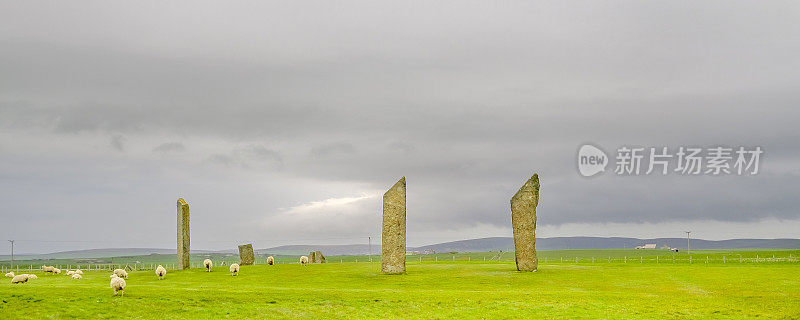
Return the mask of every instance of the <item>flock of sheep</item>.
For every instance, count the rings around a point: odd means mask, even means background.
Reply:
[[[34,274],[23,274],[15,275],[13,271],[7,272],[4,276],[12,278],[12,284],[26,283],[30,280],[35,280],[39,278]],[[42,266],[42,270],[47,274],[62,274],[61,270],[52,266]],[[82,278],[83,272],[79,269],[72,271],[67,271],[66,275],[71,277],[73,279],[77,280]]]
[[[113,290],[115,295],[121,292],[120,296],[124,296],[124,292],[126,285],[126,280],[129,274],[123,269],[115,269],[110,276],[110,286]],[[35,274],[22,274],[16,275],[12,272],[8,272],[4,276],[12,278],[12,284],[16,284],[27,283],[28,280],[32,280],[39,279]],[[66,275],[75,280],[79,280],[83,278],[83,272],[79,269],[66,271]],[[52,266],[47,266],[43,265],[42,268],[45,274],[62,274],[61,270]],[[158,265],[154,272],[161,281],[166,275],[167,271],[162,265]],[[231,275],[236,276],[239,274],[239,264],[233,262],[229,268]],[[205,259],[203,264],[207,272],[211,272],[214,263],[209,259]],[[308,262],[308,256],[301,256],[300,263],[305,266]],[[270,255],[267,259],[267,265],[274,265],[274,258]]]

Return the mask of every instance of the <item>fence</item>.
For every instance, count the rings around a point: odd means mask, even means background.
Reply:
[[[672,256],[600,257],[540,257],[539,262],[545,264],[599,264],[603,263],[610,264],[692,264],[771,263],[796,263],[800,261],[797,256],[791,254],[783,257],[773,255],[763,257],[758,254],[754,257],[734,256]],[[78,269],[90,271],[111,271],[124,268],[132,271],[153,270],[160,264],[157,263],[132,263],[128,264],[67,264],[53,265],[54,267],[65,270],[71,270]],[[512,260],[501,260],[502,255],[477,257],[469,255],[454,255],[445,256],[436,255],[413,257],[407,257],[407,261],[412,262],[497,262],[502,261],[508,262]],[[338,259],[335,255],[327,258],[327,263],[368,262],[372,261],[379,262],[381,256],[350,259]],[[0,266],[2,273],[10,271],[41,271],[41,265],[16,265],[12,268],[6,265]],[[225,262],[225,266],[239,261],[217,260],[214,266],[224,266],[219,262]],[[275,261],[275,264],[299,264],[295,261]],[[161,264],[169,270],[176,270],[176,264]],[[190,264],[191,268],[203,268],[202,262],[194,263]],[[264,259],[254,261],[256,265],[267,264]]]

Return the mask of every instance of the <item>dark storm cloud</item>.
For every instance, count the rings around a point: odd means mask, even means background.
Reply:
[[[229,2],[220,8],[198,7],[194,4],[74,2],[51,6],[30,1],[0,5],[0,180],[4,194],[0,199],[17,214],[46,219],[70,213],[88,230],[99,228],[104,206],[120,199],[131,205],[120,210],[153,218],[131,222],[131,230],[161,230],[155,219],[182,194],[201,212],[235,213],[239,222],[209,222],[198,227],[216,236],[225,233],[264,237],[253,221],[267,220],[269,225],[313,222],[315,209],[327,218],[358,219],[360,224],[337,223],[337,234],[363,233],[368,216],[381,208],[378,195],[403,175],[409,180],[409,229],[420,232],[509,226],[508,199],[534,171],[543,179],[539,222],[546,226],[574,223],[664,223],[676,221],[757,221],[767,219],[798,219],[798,149],[800,20],[797,3],[704,2],[700,3],[631,2],[582,4],[514,2],[375,3],[325,2],[262,3]],[[590,179],[579,177],[574,158],[579,145],[590,142],[612,152],[621,145],[658,146],[763,146],[762,174],[744,177],[619,177],[609,174]],[[54,205],[25,206],[44,194]],[[32,236],[54,232],[47,229],[29,231]]]

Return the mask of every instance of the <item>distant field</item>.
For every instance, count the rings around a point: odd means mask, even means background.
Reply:
[[[304,266],[291,264],[244,266],[239,277],[230,276],[224,267],[215,268],[210,274],[198,269],[169,272],[165,280],[159,281],[151,271],[131,272],[125,297],[115,297],[108,285],[110,272],[100,271],[86,272],[84,280],[74,280],[62,275],[44,275],[37,271],[39,279],[23,285],[11,285],[7,278],[0,286],[0,319],[84,318],[105,319],[135,318],[146,319],[289,318],[400,318],[419,319],[442,318],[609,318],[632,319],[739,318],[800,318],[800,263],[661,264],[647,263],[542,263],[537,273],[516,273],[513,262],[456,261],[420,262],[409,259],[407,275],[380,275],[378,262],[334,263]],[[568,251],[572,257],[579,251]]]
[[[665,250],[606,249],[537,251],[541,263],[660,263],[669,263],[688,264],[690,259],[692,263],[705,263],[707,258],[709,263],[747,263],[766,262],[774,263],[787,262],[797,262],[800,257],[800,250],[753,249],[749,250],[693,250],[690,256],[681,251],[677,253]],[[37,268],[43,264],[70,267],[81,265],[85,268],[90,264],[129,265],[139,268],[149,268],[153,265],[162,264],[170,268],[176,261],[175,255],[167,254],[153,254],[151,255],[105,258],[83,259],[20,260],[15,263],[19,266]],[[514,261],[514,252],[478,252],[476,253],[441,253],[430,255],[409,255],[406,260],[419,262],[432,261]],[[229,264],[240,260],[237,254],[191,254],[191,264],[199,267],[204,259],[209,258],[217,262],[225,261]],[[343,262],[362,262],[369,261],[370,257],[365,255],[355,256],[328,256],[327,261],[332,263]],[[279,264],[299,262],[299,255],[275,255],[276,260]],[[10,261],[0,261],[0,270],[6,270],[10,265]],[[256,264],[265,264],[266,256],[258,255]],[[372,261],[380,261],[380,255],[372,255]]]

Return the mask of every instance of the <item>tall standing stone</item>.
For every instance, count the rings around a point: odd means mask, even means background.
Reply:
[[[311,263],[315,263],[315,251],[311,251],[308,256],[308,262]]]
[[[191,266],[189,260],[190,254],[190,247],[189,206],[184,199],[180,198],[177,201],[177,251],[178,269],[187,269]]]
[[[406,181],[404,176],[399,181],[386,192],[383,197],[383,216],[382,239],[382,257],[381,272],[387,274],[400,274],[405,272],[406,236]]]
[[[247,244],[238,246],[240,259],[240,265],[253,265],[255,259],[252,244]]]
[[[316,251],[314,254],[314,263],[325,263],[325,258],[321,251]]]
[[[534,174],[517,192],[510,200],[512,215],[512,221],[515,249],[515,260],[518,271],[536,271],[538,267],[538,262],[535,247],[536,209],[538,204],[540,184],[538,174]]]

